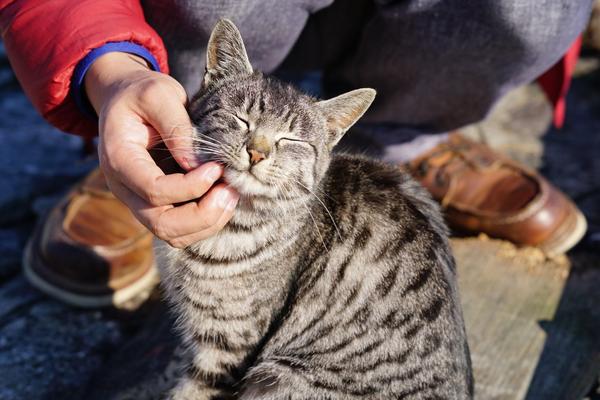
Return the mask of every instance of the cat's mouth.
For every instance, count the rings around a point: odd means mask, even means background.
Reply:
[[[271,184],[265,183],[265,179],[251,169],[240,170],[232,167],[226,167],[223,176],[225,181],[241,195],[253,197],[276,197],[277,194],[277,190],[275,186]]]
[[[247,167],[241,164],[237,159],[229,160],[224,166],[224,172],[221,180],[236,190],[241,195],[249,197],[277,197],[276,190],[272,184],[266,183],[269,181],[267,177],[262,177],[260,173],[256,169],[251,166]],[[209,157],[204,158],[200,158],[200,162],[203,163],[211,161],[216,161]]]

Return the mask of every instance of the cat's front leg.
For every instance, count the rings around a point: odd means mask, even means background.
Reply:
[[[176,386],[172,389],[167,398],[170,400],[202,400],[225,399],[233,399],[233,396],[229,393],[223,390],[206,385],[206,383],[192,376],[187,375],[182,377]]]
[[[179,382],[171,392],[169,399],[174,400],[211,400],[234,399],[233,392],[238,380],[232,374],[241,364],[246,353],[233,353],[217,347],[217,342],[221,346],[225,346],[230,350],[234,350],[232,341],[226,339],[225,335],[217,335],[222,339],[218,341],[214,340],[216,333],[211,330],[213,337],[203,330],[196,332],[196,337],[201,337],[205,340],[210,337],[211,342],[200,345],[194,342],[189,349],[194,356],[180,365],[185,366],[182,372]]]

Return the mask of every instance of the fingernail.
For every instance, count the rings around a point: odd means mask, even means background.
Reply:
[[[228,189],[221,189],[217,194],[215,199],[216,203],[219,208],[226,209],[231,201],[234,200],[233,195]]]
[[[209,179],[209,180],[214,181],[220,178],[221,174],[221,167],[217,165],[213,165],[205,172],[204,176]]]
[[[226,211],[230,211],[234,210],[239,200],[239,197],[232,199],[227,205],[225,208]]]
[[[189,169],[188,170],[194,169],[199,167],[200,165],[196,160],[192,158],[192,159],[185,157],[182,158],[184,164],[186,164],[182,167]]]

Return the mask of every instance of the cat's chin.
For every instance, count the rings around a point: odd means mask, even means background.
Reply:
[[[277,189],[271,185],[266,184],[249,171],[242,171],[226,168],[224,172],[224,180],[242,196],[254,197],[258,196],[263,197],[277,197]]]

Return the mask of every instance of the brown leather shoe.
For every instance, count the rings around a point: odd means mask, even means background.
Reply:
[[[550,255],[562,254],[578,243],[587,230],[586,219],[573,203],[559,190],[534,171],[495,152],[485,145],[474,142],[455,133],[450,135],[448,141],[439,145],[407,165],[412,175],[424,185],[441,204],[450,228],[469,233],[486,232],[489,236],[508,240],[519,245],[537,246]]]
[[[114,306],[127,308],[128,303],[138,301],[149,294],[158,281],[158,275],[153,261],[152,236],[133,216],[127,207],[113,196],[107,187],[103,176],[99,170],[95,170],[66,196],[59,203],[38,225],[26,248],[24,256],[24,272],[30,282],[42,291],[69,304],[82,307]]]

